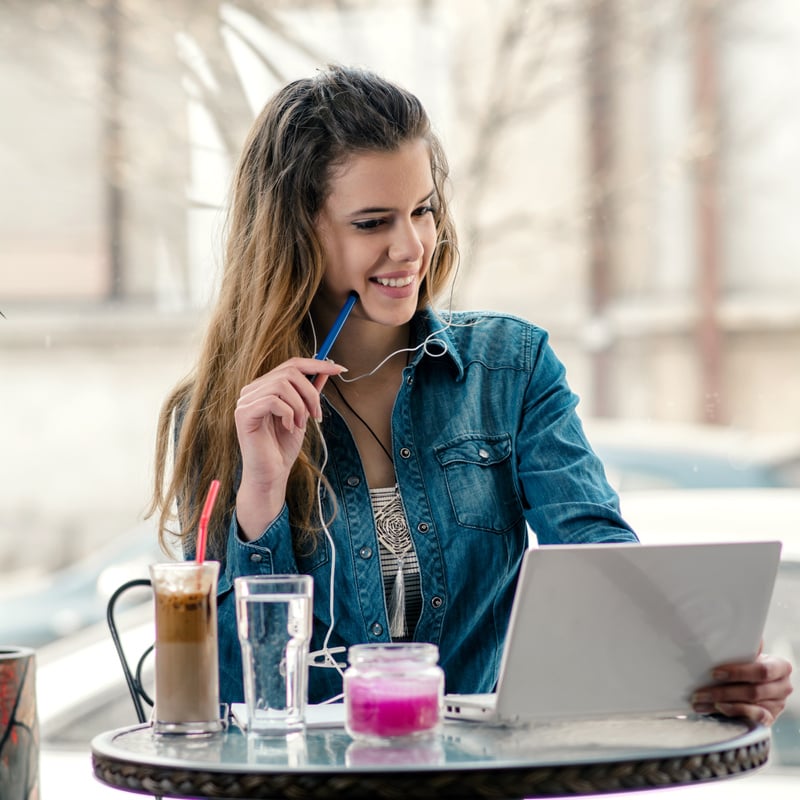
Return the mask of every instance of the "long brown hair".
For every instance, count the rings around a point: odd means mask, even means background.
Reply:
[[[326,267],[315,223],[326,199],[333,170],[355,152],[393,151],[409,140],[423,138],[429,145],[433,177],[438,197],[434,212],[438,242],[420,292],[420,307],[430,303],[449,284],[457,262],[455,231],[444,193],[449,168],[442,148],[417,97],[368,71],[332,65],[311,78],[289,83],[269,101],[249,131],[233,180],[221,289],[195,369],[168,396],[159,415],[155,464],[155,487],[150,513],[159,513],[159,536],[163,546],[169,533],[191,542],[198,525],[204,495],[212,479],[220,479],[220,493],[209,528],[208,557],[223,558],[227,533],[221,522],[234,511],[240,458],[233,413],[242,388],[293,355],[313,356],[308,327],[309,309]],[[317,526],[314,513],[315,483],[321,477],[319,467],[320,441],[316,427],[311,425],[289,479],[287,499],[294,536],[315,541]],[[167,461],[177,415],[181,421],[170,475]],[[169,529],[177,517],[179,531]]]

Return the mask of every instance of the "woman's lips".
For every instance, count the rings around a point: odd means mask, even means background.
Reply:
[[[387,297],[394,299],[403,299],[412,296],[417,292],[418,287],[417,274],[406,274],[400,275],[391,275],[377,276],[370,278],[370,283],[372,283],[380,293]]]
[[[399,277],[377,276],[371,279],[372,280],[382,286],[393,288],[402,288],[411,284],[415,280],[415,275],[412,274]]]

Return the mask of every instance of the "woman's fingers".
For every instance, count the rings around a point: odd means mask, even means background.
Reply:
[[[717,703],[713,710],[726,716],[732,717],[745,718],[767,726],[771,726],[782,709],[782,705],[780,708],[772,708],[768,706],[757,705],[741,703]]]
[[[242,461],[242,473],[237,495],[237,519],[245,537],[251,539],[261,535],[270,521],[276,517],[285,501],[286,486],[290,472],[301,450],[309,416],[321,420],[322,414],[319,390],[310,378],[315,377],[315,381],[324,381],[330,376],[344,371],[343,367],[330,362],[307,358],[291,358],[241,389],[234,413],[237,437]]]
[[[792,665],[786,660],[775,656],[761,655],[751,663],[720,665],[711,674],[719,683],[699,689],[692,697],[694,711],[701,713],[720,713],[730,716],[740,716],[770,725],[784,709],[787,699],[793,690],[791,679]]]
[[[286,430],[291,431],[295,428],[304,428],[309,416],[321,421],[322,413],[319,388],[329,376],[344,372],[345,368],[331,362],[302,358],[293,358],[254,381],[242,390],[237,407],[244,409],[255,418],[260,414],[262,418],[271,414],[280,418]],[[313,382],[308,378],[312,376],[316,376]]]
[[[256,433],[261,427],[265,418],[274,417],[278,418],[285,429],[290,433],[294,432],[296,427],[302,428],[305,424],[303,411],[299,411],[299,405],[288,401],[280,394],[272,394],[265,396],[252,395],[240,398],[235,413],[236,425],[245,433]]]

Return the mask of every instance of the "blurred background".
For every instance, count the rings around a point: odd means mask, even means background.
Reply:
[[[149,501],[156,416],[167,391],[191,368],[218,280],[228,182],[247,128],[267,98],[283,84],[331,61],[369,66],[417,93],[428,108],[449,155],[462,255],[454,305],[507,310],[546,327],[581,400],[580,411],[643,540],[662,537],[765,536],[784,539],[784,565],[769,623],[769,645],[795,660],[800,651],[800,591],[795,560],[800,539],[800,173],[800,18],[794,0],[307,0],[222,3],[196,0],[0,0],[0,444],[0,642],[41,647],[43,664],[84,647],[69,642],[102,618],[112,588],[161,557],[143,511]],[[799,715],[782,728],[784,761],[800,763]]]

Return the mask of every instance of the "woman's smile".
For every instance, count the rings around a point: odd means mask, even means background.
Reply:
[[[417,279],[418,273],[413,273],[381,275],[370,278],[369,281],[375,285],[378,292],[387,297],[393,299],[415,298],[415,303],[419,290],[419,282]]]
[[[414,279],[414,275],[407,275],[409,276],[399,278],[393,277],[376,277],[371,279],[383,286],[395,288],[399,288],[406,287],[411,284]]]

